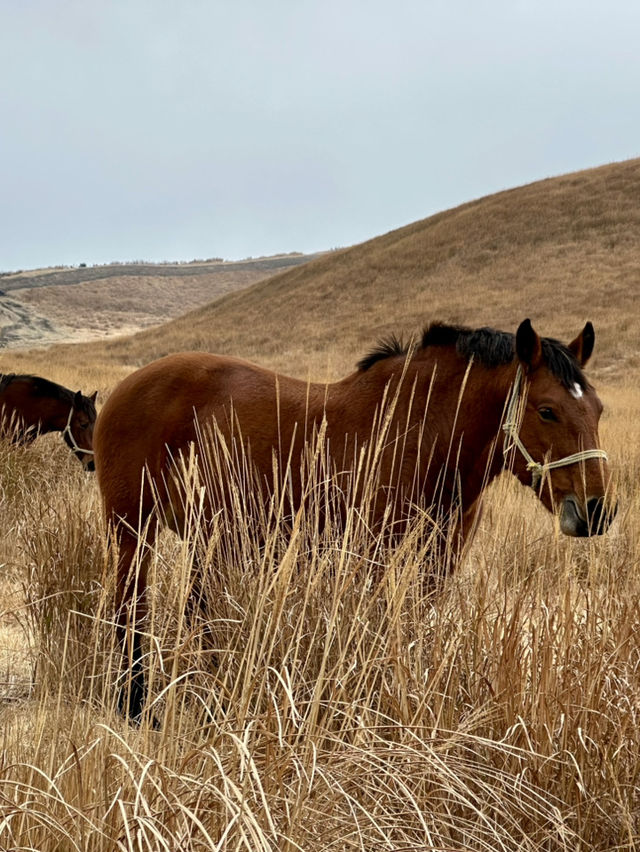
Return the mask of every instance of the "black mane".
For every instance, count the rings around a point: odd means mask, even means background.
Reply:
[[[494,367],[512,362],[515,356],[515,335],[487,327],[472,329],[462,326],[433,323],[424,330],[420,348],[435,346],[453,346],[458,354],[467,360],[471,358],[487,367]],[[576,358],[566,345],[553,338],[541,338],[543,358],[549,370],[567,389],[572,389],[576,383],[583,389],[589,386]],[[363,372],[380,360],[395,355],[406,355],[409,348],[394,336],[381,341],[375,349],[358,363],[358,368]]]
[[[408,345],[403,342],[401,338],[396,337],[395,333],[380,340],[374,349],[366,356],[358,362],[357,367],[362,372],[366,371],[376,363],[389,357],[406,355],[408,351]]]

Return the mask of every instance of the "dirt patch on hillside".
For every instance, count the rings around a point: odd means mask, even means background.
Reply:
[[[19,298],[9,297],[0,295],[0,348],[12,348],[21,346],[30,347],[47,344],[63,340],[66,330],[54,323],[48,318],[38,312]]]
[[[219,262],[181,265],[115,264],[111,266],[40,271],[2,276],[0,280],[0,348],[33,347],[59,342],[69,342],[98,339],[133,333],[157,325],[205,305],[228,293],[242,289],[283,269],[306,262],[312,256],[286,255],[234,263]]]
[[[264,277],[264,273],[247,272],[187,277],[120,276],[68,286],[40,286],[32,289],[14,290],[12,295],[49,319],[54,326],[74,329],[74,337],[83,336],[87,339],[100,338],[142,329],[158,324],[213,301],[221,295],[244,287]]]

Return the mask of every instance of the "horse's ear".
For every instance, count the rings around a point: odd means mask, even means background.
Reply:
[[[540,338],[533,328],[529,319],[525,319],[518,328],[516,335],[516,353],[521,363],[526,367],[528,371],[533,371],[539,366],[542,359],[542,346]]]
[[[82,401],[82,393],[79,389],[75,395],[73,404],[74,408],[78,408],[81,407]]]
[[[583,330],[568,346],[570,350],[576,358],[580,366],[584,366],[592,355],[595,341],[595,334],[593,326],[591,322],[587,322]]]
[[[97,398],[98,392],[97,390],[91,394],[89,398],[91,401],[91,402],[95,404]]]

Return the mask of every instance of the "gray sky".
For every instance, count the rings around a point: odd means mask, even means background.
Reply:
[[[216,256],[232,259],[291,251],[305,252],[350,245],[482,195],[538,179],[640,155],[640,2],[629,0],[316,0],[0,0],[0,270],[119,260],[186,260]]]

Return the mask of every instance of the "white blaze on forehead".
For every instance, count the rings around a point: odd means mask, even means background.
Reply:
[[[583,395],[583,391],[579,384],[576,382],[570,390],[571,395],[576,399],[580,399]]]

